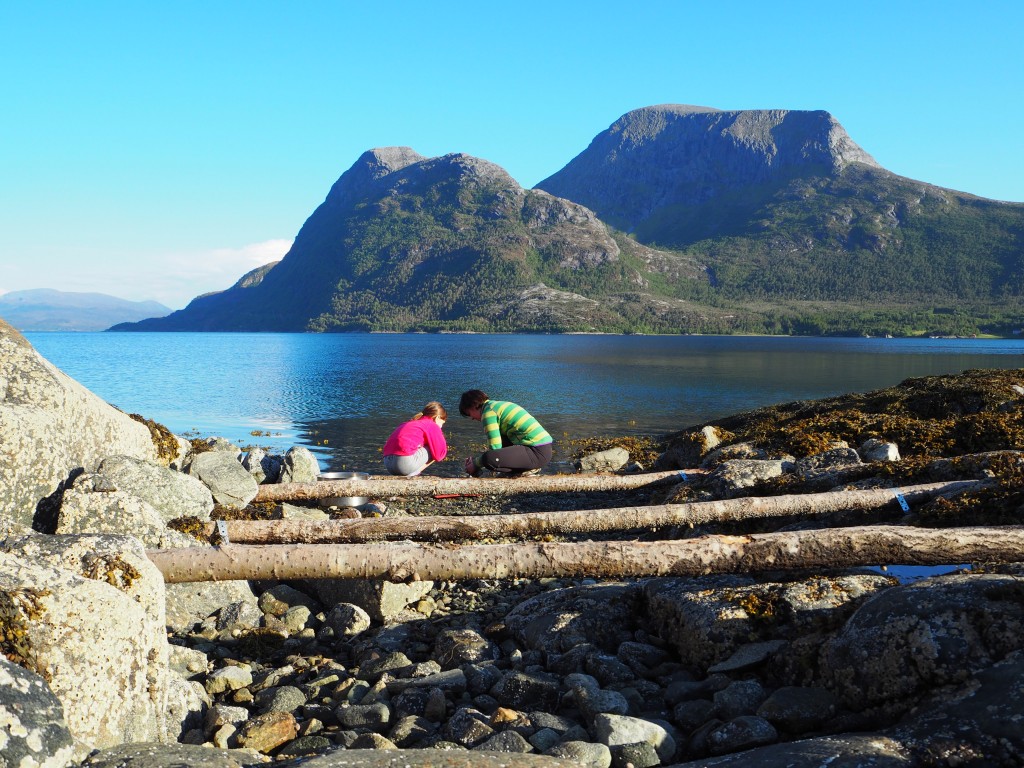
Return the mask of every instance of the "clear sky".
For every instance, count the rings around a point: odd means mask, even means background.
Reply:
[[[156,300],[178,309],[200,293],[227,288],[248,270],[280,257],[336,179],[367,149],[403,144],[428,157],[461,151],[498,163],[527,188],[560,169],[622,114],[645,105],[676,103],[735,109],[827,110],[883,166],[900,175],[985,197],[1024,202],[1024,5],[1019,0],[814,2],[619,0],[483,2],[261,2],[0,1],[0,292],[34,288],[101,292],[133,300]]]

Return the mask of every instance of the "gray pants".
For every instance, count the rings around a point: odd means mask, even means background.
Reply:
[[[383,458],[383,463],[386,470],[392,475],[409,476],[418,475],[423,469],[429,461],[429,454],[425,446],[421,446],[414,454],[406,456],[392,455],[385,455]]]

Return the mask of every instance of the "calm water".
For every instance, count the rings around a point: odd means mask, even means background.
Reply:
[[[912,377],[987,368],[1024,368],[1024,341],[655,336],[435,335],[357,334],[28,333],[27,337],[42,355],[98,395],[123,410],[154,419],[179,434],[220,435],[244,445],[257,444],[280,450],[299,443],[315,450],[323,468],[380,471],[379,449],[392,429],[428,400],[441,400],[450,412],[445,430],[456,458],[483,447],[481,426],[457,416],[458,396],[466,389],[479,388],[496,398],[517,401],[538,417],[555,438],[634,434],[662,434],[757,406],[882,388]],[[459,474],[458,462],[446,462],[438,473]]]

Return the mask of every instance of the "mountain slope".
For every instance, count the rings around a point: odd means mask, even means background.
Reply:
[[[626,113],[562,170],[540,183],[538,188],[581,203],[642,242],[685,251],[708,266],[719,296],[726,301],[851,302],[871,306],[897,301],[919,304],[1002,305],[1019,309],[1024,283],[1024,205],[991,201],[897,176],[879,166],[827,112],[798,112],[779,110],[726,111],[664,104]]]
[[[22,332],[43,331],[100,331],[115,323],[130,321],[164,315],[171,313],[171,309],[155,301],[129,301],[105,294],[84,292],[67,292],[49,289],[35,289],[9,292],[0,296],[0,315],[13,327]]]
[[[639,321],[672,329],[695,314],[721,314],[712,308],[699,313],[687,299],[702,295],[709,285],[705,269],[691,257],[653,249],[613,233],[586,208],[539,191],[524,191],[500,166],[462,154],[427,159],[405,147],[367,151],[335,184],[325,200],[303,225],[289,253],[258,280],[243,280],[227,291],[197,298],[188,307],[166,318],[119,326],[114,330],[274,330],[278,331],[401,330],[629,330]]]

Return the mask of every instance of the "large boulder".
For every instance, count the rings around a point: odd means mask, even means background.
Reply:
[[[147,548],[177,548],[196,545],[196,540],[187,535],[168,528],[159,511],[138,496],[115,489],[105,476],[92,473],[82,473],[63,494],[55,526],[55,534],[104,533],[136,535]]]
[[[45,531],[51,524],[44,505],[37,520],[37,508],[42,500],[59,491],[72,474],[82,469],[93,471],[102,456],[117,453],[155,462],[160,459],[148,427],[106,403],[62,372],[38,354],[24,337],[0,319],[0,498],[4,500],[5,510],[16,522]]]
[[[77,762],[75,742],[65,723],[62,705],[40,676],[9,661],[0,653],[0,767],[17,766],[34,766],[38,768],[63,768]]]
[[[78,740],[97,748],[126,742],[166,740],[169,730],[176,736],[180,725],[166,722],[168,683],[168,648],[164,617],[164,588],[162,576],[148,559],[137,538],[121,536],[31,536],[9,538],[0,543],[0,624],[7,628],[4,651],[9,658],[43,677],[62,704],[67,727]]]
[[[224,506],[240,509],[245,507],[258,493],[258,483],[241,464],[231,452],[218,450],[198,454],[194,457],[189,469],[189,473],[209,488],[215,501]]]
[[[1024,648],[1024,577],[990,574],[942,576],[887,590],[866,601],[845,625],[840,633],[822,649],[823,668],[829,671],[831,687],[850,709],[857,711],[872,707],[884,707],[899,713],[911,707],[917,698],[939,687],[963,684],[971,675]]]
[[[184,516],[197,517],[206,521],[214,507],[214,500],[210,489],[195,477],[128,456],[107,456],[99,465],[98,472],[108,479],[116,490],[131,494],[145,501],[157,511],[165,522]]]

